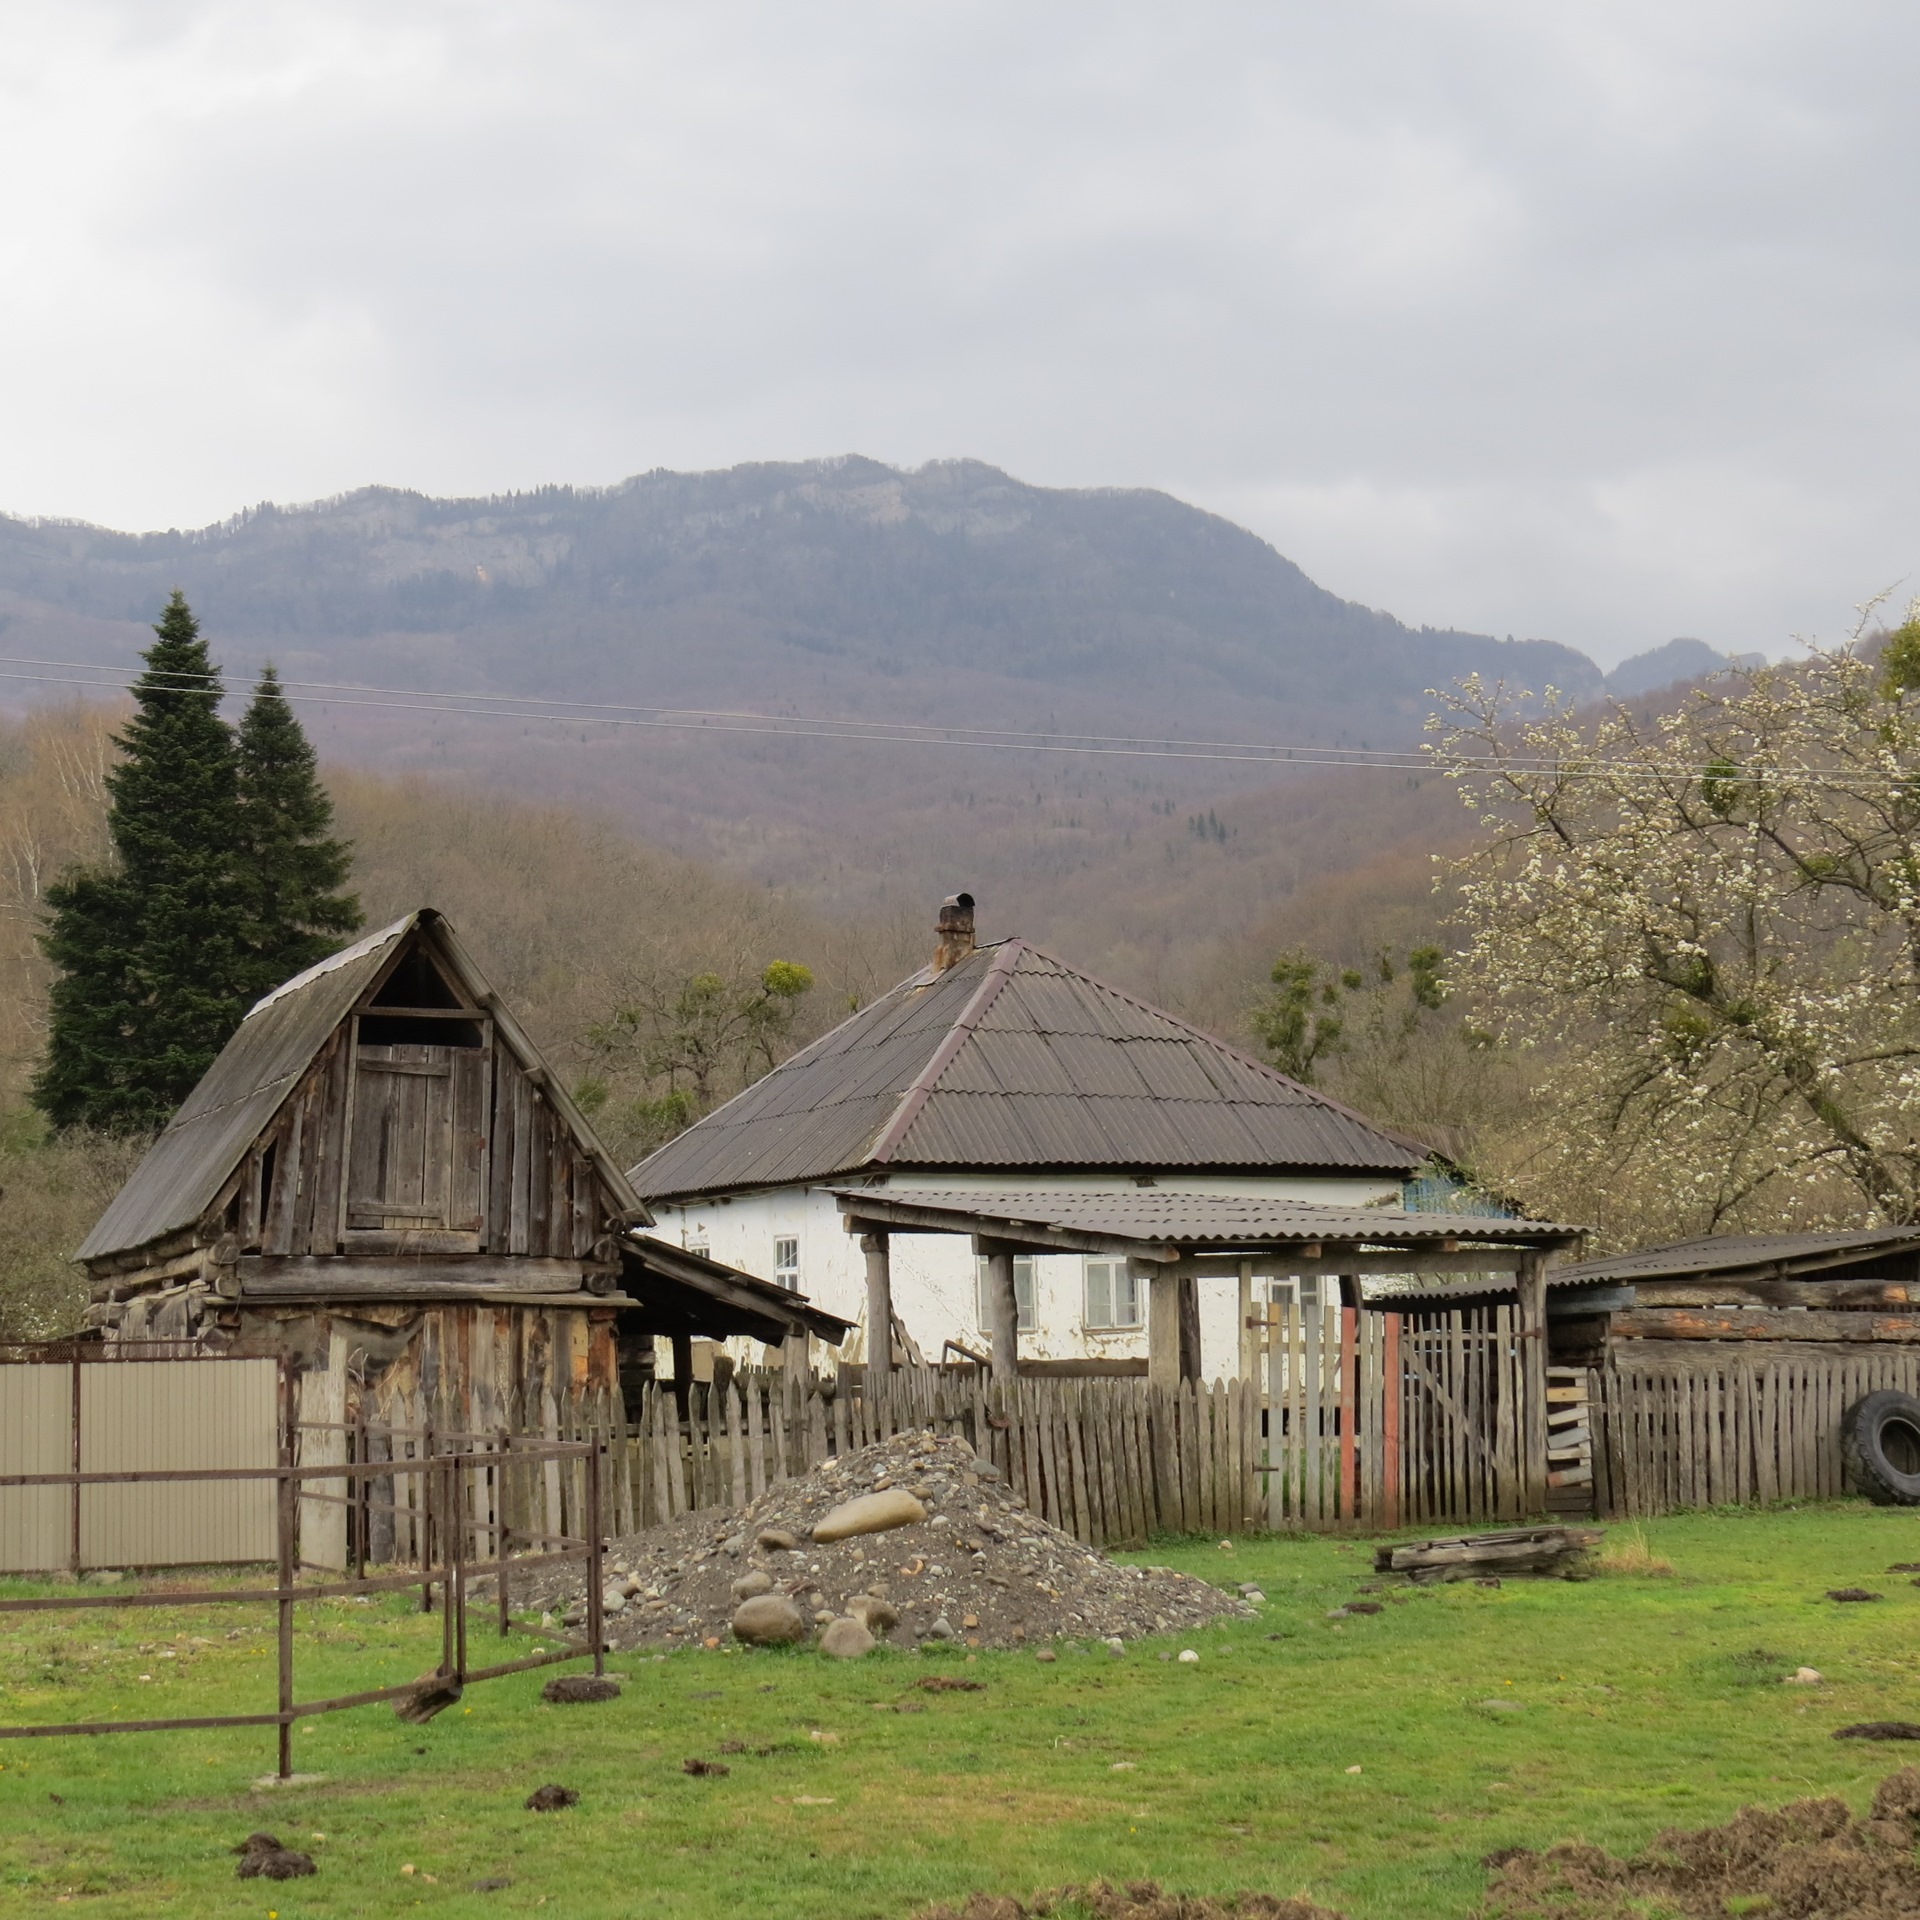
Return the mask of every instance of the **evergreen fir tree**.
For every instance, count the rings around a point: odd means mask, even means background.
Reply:
[[[219,715],[222,684],[183,595],[174,592],[133,690],[137,713],[117,742],[124,756],[108,775],[112,864],[67,875],[47,890],[51,918],[41,944],[55,967],[47,1054],[33,1088],[33,1100],[57,1126],[87,1125],[123,1133],[162,1126],[203,1073],[245,1012],[247,981],[234,857],[240,827],[237,758],[232,732]]]
[[[332,952],[364,922],[357,897],[339,891],[350,871],[350,844],[329,837],[333,821],[332,801],[317,777],[315,754],[281,689],[274,668],[268,664],[237,732],[241,829],[237,864],[252,994],[263,993]]]

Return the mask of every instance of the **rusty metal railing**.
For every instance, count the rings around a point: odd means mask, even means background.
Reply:
[[[273,1725],[278,1728],[278,1774],[292,1774],[292,1727],[298,1719],[401,1698],[422,1688],[421,1680],[305,1702],[295,1699],[295,1606],[302,1601],[421,1588],[423,1610],[431,1610],[437,1586],[443,1621],[441,1662],[434,1677],[457,1687],[590,1656],[596,1674],[604,1674],[603,1547],[602,1443],[507,1435],[427,1434],[424,1451],[413,1457],[295,1465],[292,1418],[282,1417],[278,1463],[254,1467],[0,1475],[0,1488],[67,1487],[110,1485],[268,1480],[275,1484],[276,1579],[272,1587],[160,1590],[0,1599],[0,1614],[270,1603],[276,1610],[277,1702],[273,1710],[250,1713],[0,1726],[0,1740]],[[423,1551],[418,1565],[404,1572],[367,1576],[362,1554],[355,1578],[296,1585],[297,1509],[301,1499],[365,1499],[364,1481],[420,1478]],[[511,1618],[510,1584],[513,1574],[571,1560],[586,1562],[587,1642],[565,1639],[559,1648],[476,1668],[468,1664],[467,1621],[469,1586],[478,1579],[496,1582],[500,1636],[522,1629]],[[585,1529],[582,1535],[513,1534],[503,1505],[488,1529],[496,1536],[490,1561],[477,1560],[468,1551],[474,1525],[462,1475],[511,1460],[526,1465],[575,1460],[583,1462]],[[309,1482],[344,1481],[343,1496],[306,1492]],[[291,1416],[290,1380],[283,1395],[283,1416]],[[542,1551],[513,1555],[513,1540]]]

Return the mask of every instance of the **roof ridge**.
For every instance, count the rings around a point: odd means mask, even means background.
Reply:
[[[1024,949],[1135,1008],[1163,1020],[1196,1039],[1304,1095],[1307,1100],[1335,1111],[1376,1134],[1432,1153],[1431,1145],[1401,1131],[1389,1128],[1335,1098],[1284,1073],[1271,1064],[1167,1010],[1115,986],[1097,975],[1029,942],[1022,942]]]
[[[433,913],[433,908],[413,910],[385,927],[366,935],[326,956],[267,992],[249,1008],[243,1019],[249,1019],[297,991],[302,990],[315,979],[365,956],[408,930],[425,915]]]
[[[1025,940],[1013,936],[997,944],[981,982],[926,1063],[902,1095],[893,1115],[875,1138],[867,1158],[873,1161],[887,1163],[921,1112],[935,1086],[1008,981],[1021,954],[1032,949]]]

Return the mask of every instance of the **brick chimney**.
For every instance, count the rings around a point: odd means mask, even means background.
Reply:
[[[940,974],[963,961],[974,952],[974,900],[970,894],[962,892],[945,900],[940,909],[937,925],[937,942],[932,964],[935,974]]]

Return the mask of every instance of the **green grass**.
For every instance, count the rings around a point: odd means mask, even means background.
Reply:
[[[1848,1720],[1920,1717],[1920,1590],[1885,1566],[1920,1556],[1920,1515],[1842,1503],[1792,1511],[1693,1515],[1647,1524],[1646,1541],[1675,1574],[1425,1590],[1371,1618],[1326,1619],[1367,1574],[1367,1543],[1298,1539],[1169,1543],[1148,1556],[1224,1582],[1259,1578],[1270,1596],[1262,1618],[1128,1649],[1063,1648],[1055,1665],[1024,1655],[884,1652],[853,1666],[801,1654],[697,1653],[613,1661],[630,1679],[619,1703],[563,1710],[539,1703],[542,1673],[490,1683],[424,1730],[367,1707],[301,1726],[296,1764],[323,1779],[287,1792],[252,1789],[272,1763],[272,1729],[0,1744],[0,1912],[39,1912],[63,1904],[104,1916],[469,1915],[883,1917],[976,1888],[1021,1893],[1087,1876],[1154,1877],[1182,1890],[1305,1892],[1362,1920],[1470,1914],[1481,1895],[1488,1849],[1574,1837],[1632,1850],[1665,1826],[1715,1823],[1743,1804],[1839,1791],[1857,1806],[1907,1751],[1830,1738]],[[5,1618],[0,1630],[0,1722],[243,1710],[271,1705],[274,1667],[265,1608]],[[388,1601],[303,1604],[299,1691],[303,1698],[410,1678],[437,1657],[438,1624]],[[276,1886],[235,1880],[228,1847],[258,1826],[314,1853],[318,1878]],[[731,1738],[777,1751],[732,1757],[726,1779],[686,1778],[680,1763]],[[578,1810],[541,1817],[520,1808],[529,1789],[552,1779],[582,1792]],[[935,1670],[983,1679],[983,1693],[910,1693],[911,1681]],[[1805,1662],[1828,1676],[1818,1691],[1777,1685],[1775,1675]],[[1856,1584],[1884,1593],[1880,1605],[1833,1605],[1823,1590]],[[1186,1644],[1202,1653],[1197,1668],[1158,1659]],[[475,1663],[499,1645],[476,1621]],[[511,1878],[505,1891],[472,1891],[480,1877]],[[925,1713],[876,1711],[904,1696]]]

